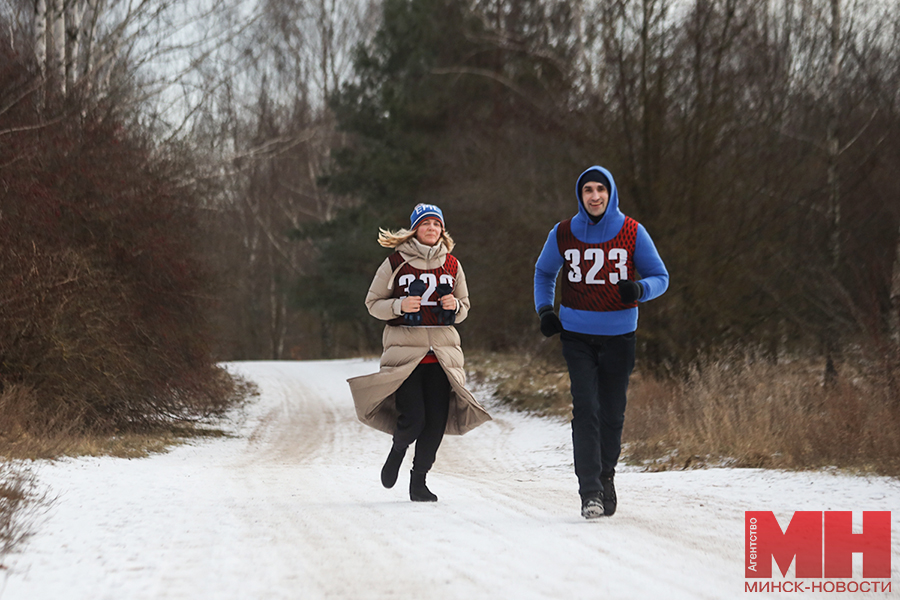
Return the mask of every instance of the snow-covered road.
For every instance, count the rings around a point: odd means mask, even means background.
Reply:
[[[231,425],[233,437],[197,441],[147,459],[70,459],[36,466],[39,479],[57,498],[27,545],[6,560],[9,567],[0,577],[2,600],[419,598],[424,599],[636,598],[723,598],[780,596],[744,591],[744,510],[772,510],[784,526],[796,510],[852,510],[857,520],[863,510],[892,510],[892,597],[900,596],[900,481],[830,474],[723,469],[654,473],[625,468],[616,476],[620,507],[615,517],[587,522],[580,517],[567,423],[491,408],[495,420],[462,437],[446,436],[428,485],[441,498],[437,504],[410,503],[407,493],[409,455],[395,489],[383,490],[378,475],[391,438],[357,422],[345,379],[377,370],[377,360],[340,361],[236,363],[230,367],[258,383],[261,394]],[[884,594],[805,593],[806,597],[888,597]],[[861,581],[860,563],[854,557],[855,577]]]

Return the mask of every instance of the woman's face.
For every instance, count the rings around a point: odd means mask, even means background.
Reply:
[[[415,235],[416,239],[421,243],[428,246],[433,246],[439,242],[442,231],[442,223],[436,218],[430,217],[423,220],[417,227]]]

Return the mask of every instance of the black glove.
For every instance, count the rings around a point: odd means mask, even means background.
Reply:
[[[446,325],[452,325],[455,323],[456,311],[454,310],[443,309],[439,299],[444,296],[452,293],[452,286],[447,283],[442,283],[437,285],[435,295],[438,300],[438,305],[432,308],[433,312],[438,315],[441,324]]]
[[[550,337],[563,331],[562,325],[558,317],[551,306],[546,306],[541,308],[539,312],[541,333],[546,337]]]
[[[640,299],[643,295],[643,287],[641,283],[630,280],[620,280],[617,284],[618,289],[621,299],[624,304],[631,304]]]
[[[421,297],[427,289],[425,282],[419,279],[416,279],[408,285],[408,295],[412,297],[417,296]],[[413,313],[404,313],[404,320],[407,326],[414,326],[421,325],[422,321],[421,310]]]

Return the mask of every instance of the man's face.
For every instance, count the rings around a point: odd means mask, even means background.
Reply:
[[[586,210],[592,217],[600,217],[605,213],[609,200],[609,192],[605,186],[599,182],[591,181],[585,183],[582,188],[582,200]]]

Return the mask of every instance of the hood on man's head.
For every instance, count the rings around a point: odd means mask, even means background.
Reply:
[[[579,176],[576,183],[576,200],[579,213],[576,218],[583,219],[583,227],[589,227],[593,220],[585,208],[582,196],[582,187],[586,181],[597,181],[606,186],[609,193],[609,199],[606,210],[599,222],[603,226],[590,235],[596,235],[604,241],[608,240],[607,234],[613,235],[624,221],[624,215],[619,209],[619,203],[617,186],[613,176],[607,168],[598,165],[594,165],[584,170]],[[587,240],[586,236],[578,239]]]
[[[440,208],[435,205],[420,203],[414,209],[410,216],[410,230],[415,230],[424,219],[429,217],[439,219],[443,229],[446,229],[443,214]]]
[[[583,200],[582,191],[584,185],[589,182],[598,182],[603,184],[610,193],[612,192],[611,184],[609,178],[603,172],[596,168],[590,168],[583,173],[579,178],[577,184],[577,189],[579,200]]]

